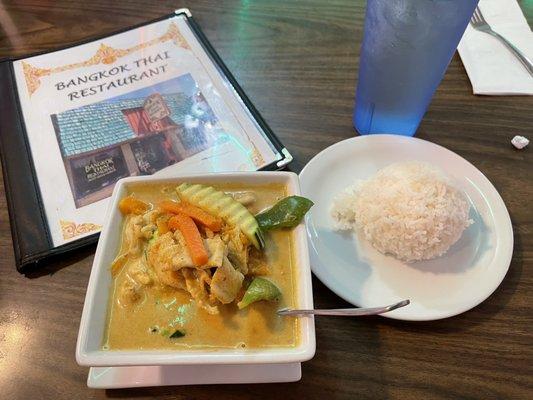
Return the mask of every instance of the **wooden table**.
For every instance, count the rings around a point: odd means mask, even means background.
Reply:
[[[114,397],[198,399],[365,399],[460,399],[524,399],[533,397],[533,337],[532,333],[533,271],[532,147],[522,151],[513,150],[509,142],[516,133],[533,137],[533,97],[476,97],[471,94],[471,86],[459,58],[456,54],[416,135],[447,147],[473,163],[493,182],[507,204],[514,225],[515,247],[512,263],[504,282],[488,300],[471,311],[449,319],[423,323],[409,323],[378,318],[354,319],[321,318],[317,320],[317,354],[303,366],[303,379],[298,383],[287,384],[173,387],[105,391],[86,388],[87,368],[78,367],[74,358],[76,337],[94,250],[90,248],[38,272],[24,276],[16,273],[4,193],[0,198],[0,399],[73,399]],[[364,0],[308,1],[134,1],[73,0],[58,1],[35,0],[0,2],[0,56],[28,54],[109,32],[165,14],[175,8],[188,6],[214,45],[270,125],[296,158],[290,169],[298,172],[316,153],[334,143],[354,135],[351,119],[365,4]],[[314,278],[315,303],[319,308],[348,306]],[[521,1],[526,18],[533,22],[533,2]]]

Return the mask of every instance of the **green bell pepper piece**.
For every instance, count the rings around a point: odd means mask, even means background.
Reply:
[[[267,279],[259,277],[255,277],[246,291],[241,301],[237,305],[240,310],[255,302],[263,300],[274,301],[279,299],[282,294],[280,290],[274,283]]]
[[[255,217],[260,227],[263,231],[280,228],[289,228],[297,226],[314,203],[310,200],[304,197],[298,196],[290,196],[281,200],[269,209],[259,214]]]

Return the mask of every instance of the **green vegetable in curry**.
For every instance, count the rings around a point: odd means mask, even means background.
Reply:
[[[264,239],[254,216],[249,212],[247,208],[237,201],[231,196],[210,186],[198,184],[182,183],[176,189],[180,199],[196,206],[208,212],[225,220],[228,224],[239,227],[257,249],[264,248]]]
[[[237,305],[239,309],[242,309],[253,303],[258,301],[265,300],[271,301],[278,300],[282,294],[280,290],[274,283],[267,279],[259,277],[255,277],[248,288],[245,293],[241,301]]]
[[[173,339],[177,338],[181,338],[181,337],[185,336],[185,333],[179,330],[176,330],[174,333],[169,336],[169,338]]]
[[[267,230],[279,228],[288,228],[297,226],[314,203],[310,200],[304,197],[298,196],[290,196],[281,200],[269,209],[259,214],[255,217],[261,229],[265,231]]]

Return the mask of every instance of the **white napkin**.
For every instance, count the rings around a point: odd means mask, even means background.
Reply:
[[[533,95],[533,78],[525,69],[519,60],[496,38],[486,33],[476,31],[469,24],[458,47],[460,55],[473,87],[473,93],[481,95]],[[485,19],[491,27],[524,53],[529,59],[533,60],[533,34],[516,0],[480,0],[479,7]]]

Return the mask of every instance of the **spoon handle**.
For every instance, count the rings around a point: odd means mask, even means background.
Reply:
[[[411,302],[408,300],[404,300],[397,303],[383,307],[363,308],[337,309],[326,309],[322,310],[318,309],[313,310],[293,309],[282,309],[277,311],[278,315],[288,316],[301,315],[313,315],[336,316],[365,316],[381,314],[406,306]]]

